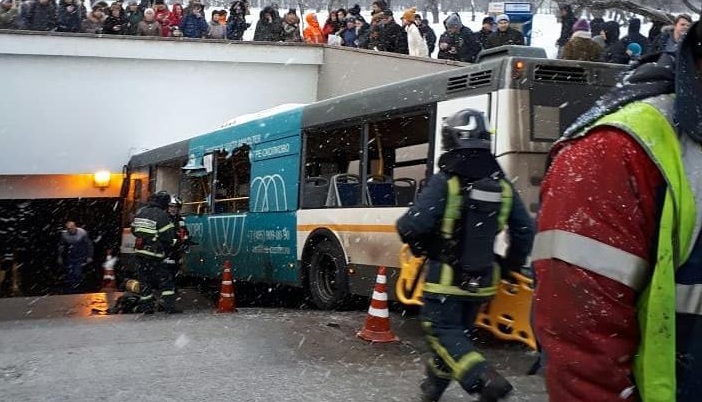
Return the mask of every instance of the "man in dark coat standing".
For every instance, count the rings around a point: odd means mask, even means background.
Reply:
[[[381,50],[401,54],[409,54],[407,35],[404,29],[394,21],[392,10],[387,9],[383,11],[383,24],[380,33],[380,38]]]
[[[61,233],[58,253],[59,251],[58,263],[64,267],[66,280],[65,287],[65,293],[77,293],[80,289],[83,280],[84,268],[93,261],[93,244],[86,230],[78,227],[74,221],[68,221],[65,226],[66,230]]]
[[[572,33],[572,28],[575,23],[577,19],[574,14],[571,4],[565,4],[560,7],[560,15],[559,19],[562,25],[561,29],[561,33],[555,45],[558,47],[558,53],[557,57],[561,59],[563,48],[567,42],[570,38]]]
[[[439,39],[439,49],[438,58],[452,60],[474,63],[481,49],[481,45],[476,39],[471,29],[463,25],[459,15],[456,13],[451,13],[444,21],[444,25],[446,30]]]
[[[498,26],[497,30],[488,36],[485,48],[487,49],[507,45],[525,45],[523,35],[520,31],[509,26],[510,20],[506,14],[501,14],[496,18]]]

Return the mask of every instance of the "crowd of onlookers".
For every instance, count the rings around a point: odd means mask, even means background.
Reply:
[[[524,34],[510,25],[510,17],[505,14],[483,18],[481,29],[475,32],[463,24],[458,13],[450,13],[443,22],[445,30],[438,38],[428,22],[412,7],[396,16],[383,0],[375,0],[371,6],[371,16],[368,20],[361,15],[361,7],[357,4],[347,10],[343,9],[330,10],[327,19],[321,23],[314,12],[304,14],[304,24],[294,7],[281,15],[276,4],[264,7],[260,12],[253,36],[254,41],[322,43],[425,57],[430,57],[438,46],[437,58],[473,62],[481,50],[506,45],[524,45]],[[54,0],[0,0],[0,29],[24,29],[28,30],[164,37],[177,37],[242,40],[245,32],[252,26],[245,19],[250,12],[248,0],[234,0],[227,11],[223,8],[211,10],[210,16],[204,15],[205,7],[200,0],[190,0],[185,8],[180,2],[168,6],[164,0],[131,0],[125,5],[123,0],[115,0],[110,4],[102,0],[98,0],[87,10],[82,0]],[[670,27],[655,21],[647,38],[640,33],[641,20],[633,17],[628,23],[628,34],[620,39],[620,24],[614,21],[577,19],[570,5],[563,5],[560,9],[561,34],[557,42],[559,58],[589,61],[601,61],[626,64],[648,53],[666,50],[672,51],[693,21],[689,15],[681,14]]]
[[[593,61],[599,61],[622,64],[633,62],[646,55],[664,51],[673,52],[677,49],[677,45],[693,22],[691,16],[687,14],[680,14],[675,19],[672,26],[660,21],[654,21],[646,37],[641,32],[641,19],[632,17],[627,24],[627,34],[620,39],[620,24],[615,21],[606,21],[602,18],[584,19],[577,19],[570,6],[566,5],[561,8],[561,15],[562,31],[557,43],[559,50],[558,57],[570,60]]]

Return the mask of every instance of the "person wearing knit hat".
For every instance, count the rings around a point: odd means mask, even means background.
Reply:
[[[524,45],[524,37],[521,31],[514,28],[510,27],[510,18],[505,14],[500,14],[495,18],[497,22],[497,30],[488,36],[485,45],[485,49],[508,45]]]
[[[601,57],[602,47],[592,40],[590,25],[586,19],[580,19],[573,24],[573,32],[571,37],[565,44],[562,54],[562,58],[566,60],[593,61],[599,61]]]
[[[418,26],[415,21],[416,8],[412,7],[404,12],[402,18],[402,25],[407,35],[408,51],[410,56],[423,57],[428,57],[429,55],[427,44]]]
[[[572,30],[574,34],[574,32],[583,31],[590,31],[590,26],[589,22],[585,19],[580,19],[574,23]]]
[[[499,23],[502,21],[510,22],[510,19],[508,15],[504,14],[499,14],[495,19],[496,22]]]
[[[461,61],[470,63],[474,63],[481,48],[481,46],[471,29],[463,25],[459,15],[456,13],[452,13],[443,21],[446,31],[440,37],[438,43],[439,51],[437,55],[438,59],[443,59]]]
[[[411,7],[411,8],[406,10],[402,15],[402,20],[409,21],[414,21],[414,14],[415,16],[417,10],[415,7]]]

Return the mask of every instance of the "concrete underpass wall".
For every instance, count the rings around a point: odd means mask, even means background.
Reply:
[[[0,99],[0,135],[4,155],[0,160],[0,175],[35,174],[89,173],[102,169],[119,172],[131,154],[184,139],[210,130],[237,115],[259,111],[284,103],[307,103],[316,101],[318,68],[323,60],[323,48],[319,46],[217,42],[204,43],[184,40],[154,40],[130,37],[95,37],[91,35],[51,35],[20,32],[0,34],[0,76],[4,77]]]
[[[0,74],[3,78],[0,100],[0,141],[3,156],[0,161],[0,199],[95,197],[115,196],[116,187],[101,192],[75,177],[106,169],[117,174],[133,154],[195,136],[213,129],[233,117],[266,109],[286,103],[308,103],[406,79],[459,67],[457,63],[370,51],[317,45],[177,39],[44,33],[0,30]]]

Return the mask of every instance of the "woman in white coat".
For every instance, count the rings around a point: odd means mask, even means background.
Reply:
[[[402,16],[402,21],[403,27],[407,34],[407,39],[409,54],[410,56],[429,57],[428,48],[425,40],[418,27],[415,22],[416,7],[412,7],[404,12]]]

